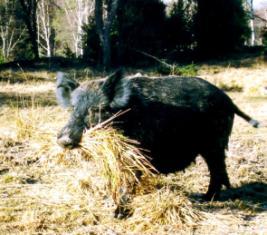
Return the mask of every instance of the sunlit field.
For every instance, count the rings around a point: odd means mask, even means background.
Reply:
[[[55,73],[46,71],[8,70],[0,71],[0,234],[149,234],[258,234],[267,234],[267,64],[257,59],[248,65],[242,63],[238,66],[226,65],[200,65],[198,75],[224,89],[242,110],[261,122],[261,128],[255,129],[241,119],[236,117],[227,154],[227,168],[233,189],[223,191],[219,201],[203,202],[200,196],[206,192],[209,181],[209,173],[205,162],[200,158],[185,171],[167,175],[146,175],[130,196],[128,205],[129,217],[122,219],[114,218],[116,196],[110,187],[110,183],[115,176],[108,177],[102,172],[103,158],[91,157],[87,151],[80,149],[65,151],[56,144],[56,135],[66,122],[70,111],[58,107],[55,98]],[[95,72],[87,70],[76,72],[72,70],[73,77],[93,80]],[[151,71],[125,70],[129,75],[138,72],[151,74]],[[82,140],[86,145],[86,137]],[[179,154],[179,145],[176,152]]]

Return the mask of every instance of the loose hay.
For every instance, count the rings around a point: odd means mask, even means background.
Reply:
[[[86,157],[92,158],[95,161],[101,175],[107,181],[107,189],[111,194],[115,202],[117,202],[123,191],[131,192],[135,184],[140,182],[140,175],[144,178],[154,177],[157,171],[150,162],[148,158],[144,153],[144,150],[139,149],[138,142],[126,137],[118,131],[108,125],[101,123],[97,127],[90,130],[85,133],[81,145],[82,150],[86,153]]]
[[[134,198],[127,206],[131,211],[132,217],[127,220],[126,226],[131,227],[133,231],[144,231],[149,230],[149,226],[152,224],[160,226],[163,225],[171,225],[180,228],[191,228],[197,225],[203,215],[196,211],[187,197],[177,190],[170,189],[173,187],[163,187],[159,190],[156,186],[160,181],[160,177],[157,181],[156,170],[151,164],[148,159],[144,154],[144,151],[140,149],[137,142],[126,137],[109,125],[110,120],[105,123],[102,123],[84,134],[80,150],[65,151],[67,158],[71,152],[82,157],[83,161],[88,161],[93,160],[98,172],[104,180],[106,185],[106,190],[112,197],[115,203],[119,206],[121,197],[125,194],[134,194]],[[83,179],[79,181],[80,188],[95,191],[91,189],[92,185],[92,181]],[[142,177],[137,177],[136,172],[140,173]],[[138,183],[137,191],[133,190]],[[141,189],[148,186],[148,190]],[[64,159],[64,154],[59,158]]]
[[[135,209],[133,216],[129,219],[128,224],[131,228],[133,230],[137,232],[149,230],[151,229],[151,225],[156,226],[173,226],[178,229],[191,229],[198,225],[198,223],[201,219],[203,217],[203,213],[197,211],[189,200],[183,193],[172,190],[168,187],[165,187],[161,189],[149,194],[137,197],[133,201],[132,205]]]

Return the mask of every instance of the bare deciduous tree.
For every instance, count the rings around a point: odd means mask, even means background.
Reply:
[[[254,20],[254,4],[253,0],[250,0],[249,4],[250,8],[250,15],[251,13],[250,21],[251,37],[251,43],[250,41],[251,46],[254,46],[255,44],[255,35]]]
[[[63,0],[62,3],[62,7],[65,13],[66,18],[69,26],[69,29],[71,32],[73,44],[73,48],[75,52],[75,56],[78,57],[83,55],[83,50],[81,46],[82,34],[82,27],[84,23],[88,23],[88,17],[93,14],[94,8],[94,1],[92,0]]]
[[[254,0],[246,0],[244,3],[244,7],[247,12],[249,19],[250,36],[249,40],[247,42],[248,45],[253,46],[255,45],[255,34],[254,17]]]
[[[37,13],[37,17],[38,37],[38,44],[41,50],[39,51],[43,51],[46,53],[44,53],[47,57],[51,57],[53,54],[53,36],[52,19],[53,5],[54,1],[52,0],[39,0],[38,4]]]
[[[21,26],[20,27],[16,27],[15,23],[14,8],[14,4],[12,4],[12,1],[4,0],[0,2],[1,4],[0,9],[1,7],[0,18],[0,32],[1,44],[0,42],[2,55],[5,61],[9,59],[13,51],[20,40],[25,30],[25,27]]]

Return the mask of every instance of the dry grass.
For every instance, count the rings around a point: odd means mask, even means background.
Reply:
[[[244,96],[253,97],[267,97],[267,89],[266,91],[267,83],[267,78],[266,76],[267,72],[267,68],[266,63],[263,62],[256,65],[252,68],[251,67],[235,68],[230,66],[225,68],[220,68],[204,67],[200,71],[200,76],[210,81],[219,87],[227,91],[243,91]]]
[[[139,182],[134,173],[137,169],[150,169],[143,157],[143,152],[138,149],[138,144],[114,131],[109,125],[86,133],[83,139],[82,148],[69,151],[64,151],[56,145],[56,132],[65,124],[69,113],[54,105],[54,97],[49,96],[52,102],[47,105],[40,100],[48,98],[39,96],[44,92],[52,92],[54,88],[50,81],[44,82],[37,81],[20,84],[1,83],[0,98],[7,96],[10,91],[18,98],[0,104],[0,234],[193,234],[267,234],[266,196],[267,186],[266,171],[267,147],[267,127],[256,130],[237,117],[228,151],[227,166],[231,183],[235,188],[222,193],[222,201],[206,203],[199,200],[197,193],[206,191],[209,180],[207,167],[201,158],[197,158],[196,164],[181,172],[174,174],[153,176],[150,170],[146,172]],[[237,104],[244,110],[260,121],[267,123],[267,105],[265,96],[251,99],[244,88],[242,93],[229,93]],[[266,66],[260,65],[260,67],[222,70],[214,74],[210,71],[204,70],[209,80],[222,78],[227,82],[238,74],[244,80],[262,82],[266,77]],[[119,192],[126,185],[129,193],[133,193],[129,205],[133,216],[123,220],[114,219],[114,212]],[[128,162],[136,155],[140,161]],[[21,98],[22,93],[32,98],[28,99]],[[136,190],[131,190],[134,184]]]

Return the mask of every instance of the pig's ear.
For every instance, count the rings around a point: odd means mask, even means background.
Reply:
[[[70,100],[72,91],[79,86],[79,83],[73,80],[67,76],[62,72],[57,72],[56,79],[57,79],[56,84],[57,85],[56,92],[57,101],[61,107],[69,107],[71,104]]]
[[[122,69],[119,69],[108,77],[104,83],[102,87],[104,93],[108,99],[110,108],[119,109],[124,107],[128,104],[131,93],[130,84],[128,79],[127,78],[123,78],[123,73]]]

